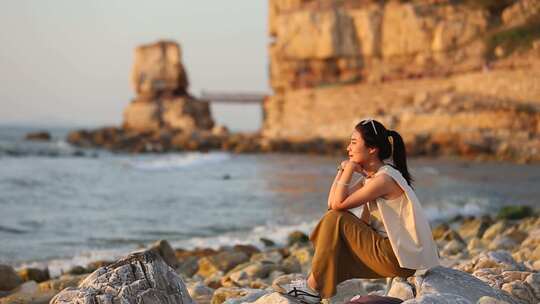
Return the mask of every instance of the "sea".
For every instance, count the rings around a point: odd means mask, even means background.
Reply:
[[[96,149],[82,149],[71,146],[64,139],[71,128],[47,128],[53,138],[48,142],[24,141],[25,134],[42,128],[18,126],[0,126],[0,263],[19,267],[48,267],[52,275],[59,274],[76,265],[84,265],[95,260],[111,260],[161,239],[168,240],[174,248],[192,249],[198,247],[216,248],[238,244],[250,244],[263,248],[262,237],[284,245],[290,232],[298,230],[309,234],[325,211],[328,190],[341,157],[294,154],[234,154],[223,152],[200,153],[196,152],[153,154],[118,154]],[[425,211],[433,225],[460,216],[494,214],[504,205],[529,205],[540,209],[540,166],[498,162],[475,162],[459,159],[437,158],[410,158],[409,166],[415,181],[414,187]]]

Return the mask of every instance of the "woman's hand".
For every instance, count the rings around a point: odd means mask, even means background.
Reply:
[[[345,160],[343,161],[342,161],[340,165],[341,169],[341,170],[345,170],[345,168],[350,161],[349,160]]]

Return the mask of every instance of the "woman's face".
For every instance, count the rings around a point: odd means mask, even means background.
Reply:
[[[366,147],[365,143],[361,135],[358,131],[354,130],[351,136],[349,145],[348,145],[347,149],[349,160],[360,164],[365,163],[371,159],[374,155],[376,153],[376,149]]]

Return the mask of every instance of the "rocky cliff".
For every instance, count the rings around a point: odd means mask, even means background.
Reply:
[[[269,47],[270,65],[270,79],[274,94],[266,100],[264,105],[265,117],[263,134],[266,138],[299,141],[319,138],[335,140],[347,138],[356,122],[363,117],[374,117],[403,134],[412,154],[447,154],[496,156],[503,159],[540,160],[540,123],[540,0],[506,1],[431,1],[303,0],[269,0],[269,31],[272,41]]]

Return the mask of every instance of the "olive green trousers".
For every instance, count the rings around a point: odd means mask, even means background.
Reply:
[[[329,210],[322,218],[312,233],[310,237],[314,247],[314,254],[311,271],[317,284],[317,288],[322,298],[329,298],[336,294],[336,285],[343,281],[354,278],[365,278],[408,277],[413,275],[415,270],[400,267],[391,246],[389,239],[380,235],[363,221],[348,211],[339,211]]]

